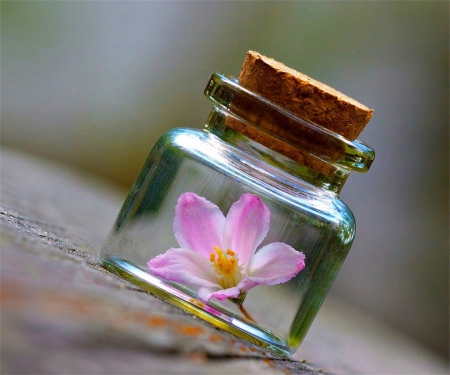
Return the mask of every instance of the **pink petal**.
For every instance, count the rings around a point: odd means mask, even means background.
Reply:
[[[222,234],[225,221],[225,217],[218,207],[204,198],[198,196],[192,192],[188,192],[181,195],[175,208],[175,216],[173,224],[174,233],[179,245],[183,248],[191,249],[209,259],[209,255],[213,252],[215,246],[222,247]]]
[[[243,194],[239,200],[234,203],[230,209],[225,221],[223,241],[225,246],[224,249],[231,249],[239,256],[239,264],[243,266],[245,271],[248,264],[257,247],[265,237],[269,229],[270,217],[270,212],[266,205],[261,200],[259,197],[251,194]]]
[[[259,284],[272,285],[286,282],[295,276],[305,267],[305,257],[303,253],[297,251],[287,244],[281,243],[272,243],[261,248],[254,256],[251,261],[249,269],[249,282],[246,286],[246,291]]]
[[[217,288],[213,288],[201,287],[198,290],[198,297],[201,301],[206,302],[207,302],[211,299],[211,295],[216,291],[217,291]]]
[[[238,297],[246,285],[248,280],[248,279],[244,278],[236,287],[225,289],[221,289],[219,290],[211,288],[199,288],[198,292],[198,296],[202,301],[207,302],[212,298],[218,299],[219,300],[223,300],[229,298],[234,298]]]
[[[151,259],[146,265],[152,274],[167,280],[187,284],[192,284],[197,286],[213,288],[221,288],[216,282],[215,273],[208,260],[201,255],[189,249],[180,248],[176,249],[172,248],[162,254]]]

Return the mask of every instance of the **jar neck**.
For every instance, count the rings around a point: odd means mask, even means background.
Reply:
[[[258,167],[265,165],[271,169],[276,168],[308,183],[316,187],[335,194],[339,194],[349,174],[349,170],[330,165],[325,174],[309,167],[305,164],[293,160],[253,140],[239,132],[232,129],[227,125],[229,114],[214,106],[207,120],[205,127],[206,131],[213,134],[233,147],[258,160]]]
[[[304,118],[301,118],[261,96],[240,86],[236,79],[215,72],[211,77],[205,89],[205,95],[214,105],[213,110],[207,121],[207,130],[241,151],[258,159],[258,163],[265,165],[273,171],[280,170],[326,191],[338,194],[351,171],[366,172],[374,160],[375,154],[371,148],[357,140],[349,140]]]

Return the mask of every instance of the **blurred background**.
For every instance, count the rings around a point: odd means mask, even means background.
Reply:
[[[1,141],[3,145],[61,161],[91,172],[118,185],[125,196],[154,142],[163,132],[173,127],[203,127],[211,106],[202,94],[209,75],[216,71],[237,76],[247,50],[256,50],[333,87],[374,109],[374,117],[360,138],[376,150],[377,158],[368,174],[350,176],[341,197],[352,208],[358,223],[357,236],[349,256],[331,291],[331,295],[393,325],[448,360],[449,344],[449,126],[449,5],[448,1],[366,2],[202,2],[72,2],[40,1],[27,2],[1,1]]]

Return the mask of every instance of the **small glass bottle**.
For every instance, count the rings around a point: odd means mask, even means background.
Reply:
[[[259,346],[283,356],[293,353],[300,344],[318,311],[351,246],[355,232],[355,223],[352,211],[339,199],[339,193],[350,171],[366,172],[374,158],[374,151],[359,141],[352,141],[297,116],[262,97],[240,86],[236,79],[216,73],[212,75],[204,92],[214,105],[204,130],[177,128],[169,131],[160,138],[152,149],[123,206],[101,252],[101,260],[108,269],[168,302]],[[263,283],[232,298],[206,300],[199,297],[199,288],[189,283],[181,283],[156,275],[147,266],[148,261],[172,248],[180,248],[173,225],[177,201],[186,193],[192,193],[218,206],[225,216],[233,204],[245,194],[258,197],[270,212],[270,228],[258,249],[275,242],[288,245],[305,256],[305,267],[288,280],[273,285]],[[200,267],[210,267],[212,271],[220,258],[211,248],[211,259],[204,259]],[[277,146],[270,148],[270,142],[258,142],[258,136],[266,137],[286,146],[286,153]],[[295,137],[286,136],[280,128],[295,128]],[[298,150],[301,157],[293,160],[292,149]],[[254,114],[264,114],[256,122]],[[232,255],[223,255],[228,262]]]

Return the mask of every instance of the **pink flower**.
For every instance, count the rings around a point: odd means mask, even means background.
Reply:
[[[189,192],[181,195],[175,208],[175,216],[173,224],[174,234],[181,248],[172,248],[150,260],[147,265],[151,273],[164,279],[180,283],[198,286],[198,298],[206,302],[213,298],[220,300],[228,298],[236,298],[241,294],[260,284],[271,285],[287,282],[305,267],[305,255],[284,243],[271,243],[256,251],[269,230],[270,211],[257,195],[243,194],[238,201],[233,203],[226,218],[218,207],[204,198]]]

